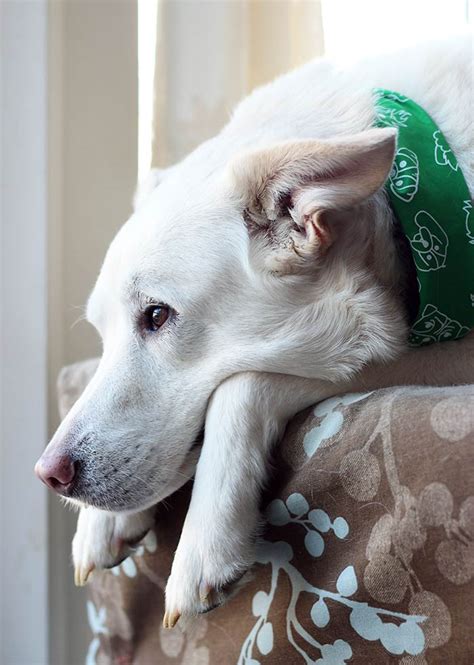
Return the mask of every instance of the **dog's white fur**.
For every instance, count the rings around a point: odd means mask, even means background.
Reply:
[[[82,508],[72,550],[80,582],[92,566],[111,565],[151,523],[150,507],[190,477],[197,449],[190,450],[205,422],[205,437],[196,472],[192,498],[166,590],[167,625],[173,624],[178,614],[194,614],[223,599],[221,589],[251,565],[261,487],[265,483],[270,449],[294,413],[334,393],[401,383],[458,383],[474,380],[473,337],[415,351],[406,350],[407,321],[400,287],[403,269],[393,237],[393,217],[381,188],[391,168],[396,138],[392,130],[374,130],[373,87],[383,87],[404,93],[424,107],[441,127],[458,158],[472,193],[474,185],[472,107],[471,38],[464,38],[368,60],[343,69],[325,59],[313,62],[252,93],[237,109],[228,126],[175,167],[152,175],[152,187],[136,196],[136,211],[113,241],[88,305],[88,317],[101,334],[105,349],[97,373],[50,443],[50,450],[62,448],[79,460],[81,485],[76,498],[95,507]],[[148,303],[167,303],[178,312],[159,332],[144,334],[136,323]]]

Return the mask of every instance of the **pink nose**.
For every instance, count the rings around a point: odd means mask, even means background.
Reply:
[[[74,462],[65,454],[54,454],[50,455],[43,455],[38,461],[35,466],[35,472],[39,479],[56,492],[63,494],[68,492],[71,488],[76,474],[76,470]]]

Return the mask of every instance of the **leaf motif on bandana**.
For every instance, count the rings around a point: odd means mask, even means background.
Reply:
[[[377,120],[379,125],[384,126],[391,127],[396,126],[403,127],[407,127],[407,122],[412,113],[404,110],[389,109],[379,105],[376,106]]]
[[[462,209],[466,215],[465,220],[466,233],[470,244],[474,244],[474,218],[472,202],[469,199],[465,201],[464,200]]]
[[[386,90],[383,88],[374,88],[374,91],[378,98],[390,99],[395,102],[399,102],[399,104],[404,104],[409,101],[408,97],[392,90]]]
[[[441,269],[446,266],[446,261],[447,251],[449,243],[448,236],[438,222],[427,212],[422,210],[415,215],[414,222],[418,228],[418,232],[410,238],[410,242],[416,267],[420,272],[427,272]]]
[[[438,130],[433,133],[433,138],[435,142],[434,152],[435,162],[441,166],[449,166],[454,171],[458,170],[459,166],[454,154],[445,139],[440,130]]]
[[[461,337],[469,332],[469,328],[460,324],[459,322],[449,317],[442,312],[435,306],[431,304],[427,304],[423,310],[420,317],[415,323],[411,330],[410,334],[409,343],[416,346],[433,342],[438,342],[450,339],[456,339]]]
[[[392,193],[404,202],[408,203],[412,201],[418,191],[419,179],[419,164],[417,156],[413,151],[407,148],[400,148],[396,153],[392,171],[389,178],[389,186]]]
[[[377,99],[382,99],[382,98],[391,100],[402,104],[408,102],[409,98],[397,92],[393,91],[389,91],[382,88],[375,88],[374,91]]]

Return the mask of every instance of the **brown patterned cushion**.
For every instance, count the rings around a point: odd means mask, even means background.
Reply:
[[[474,584],[474,386],[445,388],[398,388],[331,399],[296,416],[287,429],[276,466],[279,470],[264,501],[268,525],[259,545],[258,556],[250,581],[225,606],[197,619],[187,632],[162,629],[163,592],[189,499],[189,487],[183,489],[157,510],[156,527],[134,556],[112,571],[94,574],[90,588],[89,617],[93,634],[87,663],[202,665],[215,664],[264,665],[317,663],[321,665],[363,665],[397,663],[401,665],[472,665],[474,658],[472,623]]]

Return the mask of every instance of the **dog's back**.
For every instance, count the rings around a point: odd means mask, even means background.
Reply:
[[[236,152],[250,146],[257,147],[276,141],[303,138],[329,138],[353,134],[371,128],[374,123],[373,89],[379,87],[397,91],[413,99],[429,113],[445,135],[460,163],[471,191],[474,192],[474,165],[472,159],[474,147],[474,134],[472,126],[473,90],[472,35],[464,34],[457,37],[358,61],[350,65],[324,59],[315,60],[256,90],[237,107],[230,122],[221,133],[201,146],[182,162],[178,169],[189,166],[195,176],[197,163],[203,177],[223,165]]]

